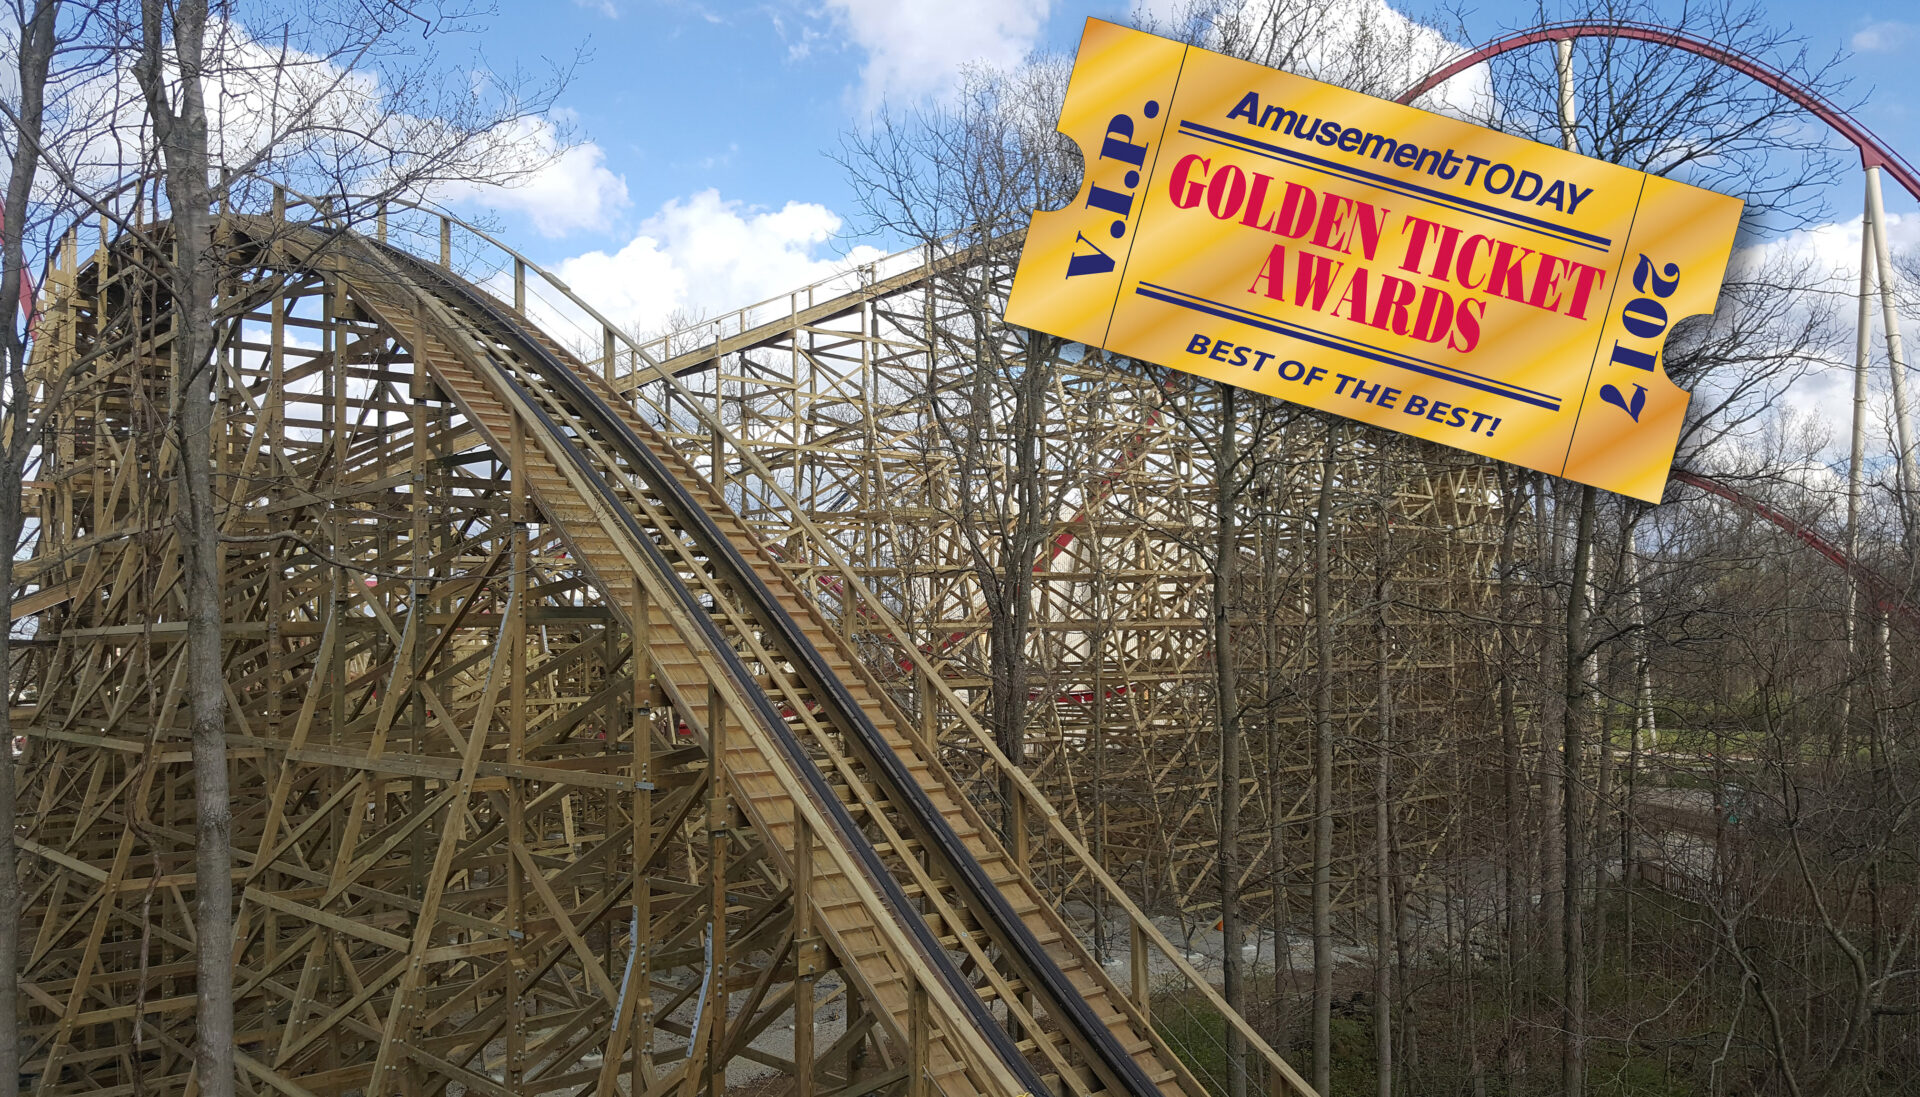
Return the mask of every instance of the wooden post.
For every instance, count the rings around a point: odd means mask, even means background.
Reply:
[[[726,770],[728,717],[718,687],[709,686],[708,723],[710,774],[707,819],[709,864],[712,994],[710,1002],[710,1048],[706,1065],[708,1097],[725,1097],[728,993],[727,984],[727,853],[729,810]]]
[[[527,884],[520,854],[526,848],[526,792],[523,780],[508,779],[506,801],[509,851],[505,861],[506,871],[510,1020],[506,1036],[505,1086],[518,1089],[526,1067],[527,1045],[525,1030],[526,1007],[523,981],[532,963],[520,946],[526,938]],[[524,637],[525,613],[523,593],[528,589],[529,543],[528,522],[530,506],[525,468],[527,439],[524,425],[516,418],[511,425],[508,462],[511,481],[509,515],[512,526],[509,566],[513,609],[501,626]],[[524,761],[526,696],[525,649],[521,648],[508,671],[508,761],[516,766]],[[443,257],[447,221],[442,219]],[[449,811],[462,810],[456,804]]]
[[[322,358],[329,364],[321,388],[325,405],[316,409],[328,424],[333,467],[325,476],[342,478],[351,433],[346,425],[348,402],[346,368],[341,364],[343,332],[337,318],[341,291],[329,284],[321,293],[322,322],[320,328]],[[348,644],[344,631],[336,628],[329,666],[327,743],[338,747],[346,720],[347,673],[343,670]],[[347,576],[338,569],[332,569],[331,612],[337,621],[344,621],[351,596]],[[322,519],[320,527],[336,560],[341,558],[342,540],[340,523],[330,516]],[[329,948],[325,954],[327,988],[330,993],[339,985],[338,952],[329,933]],[[350,831],[334,819],[328,819],[328,834],[336,841]],[[322,794],[330,795],[340,786],[341,774],[328,777]],[[284,316],[276,317],[284,331]]]
[[[814,845],[810,825],[803,815],[795,819],[793,888],[796,971],[793,1044],[795,1069],[794,1097],[814,1097],[815,982],[820,972],[823,947],[814,930],[812,893]]]
[[[1142,926],[1137,922],[1130,922],[1130,958],[1131,992],[1135,1004],[1144,1016],[1151,1017],[1149,990],[1149,957],[1147,937]]]
[[[650,653],[652,632],[651,604],[643,583],[637,576],[634,581],[635,606],[631,664],[633,681],[633,775],[636,781],[632,806],[633,848],[633,919],[632,1008],[630,1094],[642,1094],[652,1082],[651,884],[647,866],[652,858],[655,840],[652,830],[652,707],[658,687],[652,682]]]
[[[1008,800],[1010,811],[1010,849],[1014,862],[1024,870],[1031,872],[1030,857],[1031,853],[1028,832],[1026,803],[1013,782],[1009,780],[1001,783]]]
[[[724,438],[722,427],[722,414],[724,405],[720,361],[716,357],[713,371],[714,395],[713,418],[709,433],[710,437],[711,480],[718,496],[725,501],[727,478],[725,469]]]
[[[267,645],[268,679],[266,724],[268,737],[276,742],[282,738],[282,731],[284,698],[282,692],[286,674],[286,658],[283,648],[281,626],[286,602],[282,569],[277,564],[269,568],[267,576],[267,599],[271,615],[267,623]]]
[[[938,691],[930,673],[923,673],[921,685],[920,730],[921,747],[930,758],[936,754],[938,747]],[[853,615],[849,614],[846,619],[851,621]]]
[[[429,414],[429,402],[435,393],[424,356],[414,353],[411,391],[414,443],[410,487],[414,501],[410,545],[411,582],[416,592],[413,601],[416,612],[430,609],[430,598],[422,595],[432,588],[427,578],[430,540],[435,530],[430,526],[427,499],[437,498],[432,479],[440,467],[433,459],[440,454],[446,436],[433,428],[445,426],[443,414]],[[425,896],[428,859],[426,829],[418,827],[409,838],[409,893],[414,900]],[[416,695],[407,707],[408,754],[422,755],[427,724],[424,700]],[[427,789],[425,777],[415,775],[409,779],[409,810],[418,810],[426,803]],[[427,672],[416,645],[416,677]],[[415,324],[424,323],[424,317],[415,312]],[[425,440],[431,436],[435,439],[430,447]]]
[[[910,994],[909,1012],[907,1097],[930,1097],[928,1072],[930,1019],[926,991],[919,981],[915,980]]]

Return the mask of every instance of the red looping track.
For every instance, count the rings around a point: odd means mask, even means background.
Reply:
[[[1643,41],[1696,54],[1753,79],[1793,101],[1852,143],[1860,154],[1863,168],[1881,168],[1915,198],[1920,200],[1920,171],[1845,111],[1768,63],[1745,53],[1665,27],[1627,22],[1601,24],[1572,22],[1538,27],[1487,43],[1442,66],[1399,97],[1398,102],[1409,103],[1456,75],[1511,51],[1543,43],[1587,37],[1605,37]],[[1920,613],[1909,603],[1903,591],[1809,527],[1773,507],[1711,477],[1675,469],[1671,478],[1727,501],[1769,521],[1814,549],[1848,575],[1880,610],[1920,628]]]
[[[1409,103],[1459,73],[1511,51],[1546,42],[1585,37],[1606,37],[1642,41],[1694,53],[1749,77],[1797,103],[1857,147],[1864,167],[1881,167],[1916,198],[1920,200],[1920,171],[1889,147],[1843,109],[1792,79],[1788,74],[1751,55],[1665,27],[1628,22],[1598,24],[1573,22],[1542,26],[1482,45],[1441,67],[1400,96],[1398,102]]]
[[[1920,629],[1920,615],[1897,586],[1870,568],[1856,560],[1817,532],[1767,504],[1742,493],[1721,481],[1694,473],[1677,470],[1672,473],[1672,479],[1710,493],[1771,522],[1812,548],[1846,573],[1879,610]]]

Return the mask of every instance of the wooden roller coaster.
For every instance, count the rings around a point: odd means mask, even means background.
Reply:
[[[770,1073],[801,1097],[889,1094],[1228,1094],[1238,1083],[1219,1046],[1244,1043],[1254,1088],[1309,1091],[1149,915],[1204,921],[1219,857],[1202,537],[1207,470],[1153,385],[1090,357],[1054,386],[1048,444],[1084,447],[1036,574],[1031,734],[1016,765],[983,726],[990,641],[955,492],[1000,490],[1003,468],[960,471],[927,431],[937,394],[969,371],[965,311],[951,306],[951,279],[1005,280],[1005,256],[910,255],[652,344],[629,340],[549,276],[480,232],[429,211],[396,210],[355,231],[282,196],[267,215],[224,217],[215,453],[222,501],[235,858],[238,1069],[254,1091],[299,1094],[718,1093]],[[38,1094],[192,1092],[193,795],[183,721],[184,607],[171,513],[175,455],[167,440],[169,312],[137,249],[165,236],[159,221],[141,239],[70,236],[44,284],[35,363],[53,424],[29,497],[37,529],[15,618],[32,617],[13,715],[22,733],[25,1067]],[[1423,450],[1392,463],[1353,439],[1341,445],[1341,582],[1357,592],[1373,582],[1376,535],[1392,527],[1399,616],[1380,624],[1387,659],[1429,669],[1427,693],[1395,698],[1407,748],[1400,821],[1414,864],[1459,814],[1422,774],[1491,722],[1482,677],[1490,640],[1472,625],[1499,534],[1498,494],[1487,466]],[[1302,679],[1300,531],[1315,502],[1303,463],[1279,462],[1244,551],[1273,562],[1241,617],[1260,702],[1242,879],[1276,927],[1288,916],[1285,857],[1304,824],[1305,709],[1274,684]],[[1339,668],[1342,733],[1362,737],[1375,709],[1373,661]],[[1352,881],[1355,838],[1343,837],[1338,879]]]

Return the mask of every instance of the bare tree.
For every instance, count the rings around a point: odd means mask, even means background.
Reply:
[[[0,988],[0,1088],[0,1097],[13,1097],[19,1086],[18,973],[22,891],[16,848],[15,755],[11,703],[18,685],[12,621],[17,581],[13,562],[25,532],[24,482],[42,443],[45,410],[58,400],[59,378],[33,374],[29,360],[34,323],[32,267],[52,252],[48,234],[73,199],[45,186],[44,159],[49,147],[71,148],[95,136],[100,119],[95,111],[75,110],[65,98],[72,82],[54,64],[64,54],[93,61],[102,56],[97,36],[59,0],[18,0],[9,6],[7,60],[14,96],[0,107],[8,133],[10,160],[4,206],[0,208],[0,365],[6,376],[0,395],[0,622],[0,702]]]
[[[1333,653],[1333,606],[1330,588],[1333,491],[1340,428],[1330,424],[1324,444],[1314,522],[1314,572],[1312,597],[1315,661],[1314,716],[1314,833],[1312,935],[1314,958],[1313,1027],[1313,1063],[1315,1088],[1324,1097],[1332,1094],[1332,1030],[1331,1023],[1333,983],[1332,875],[1334,794]]]
[[[206,0],[142,0],[133,12],[101,4],[95,13],[124,33],[125,73],[138,89],[143,114],[125,122],[134,154],[111,166],[130,179],[157,167],[168,211],[164,239],[119,207],[98,204],[98,211],[140,242],[136,255],[162,290],[170,314],[164,329],[171,366],[169,430],[178,478],[173,506],[183,561],[188,622],[187,682],[196,806],[196,1065],[201,1091],[217,1097],[234,1093],[232,854],[223,633],[222,530],[234,505],[219,482],[214,456],[214,410],[222,382],[215,358],[225,308],[219,287],[227,262],[220,220],[228,210],[284,183],[313,193],[309,224],[330,235],[371,216],[391,198],[420,195],[449,180],[509,180],[541,165],[540,151],[515,140],[514,124],[548,105],[564,82],[563,72],[528,96],[519,85],[496,85],[496,95],[436,92],[442,74],[431,56],[399,42],[403,33],[433,35],[466,22],[469,11],[430,4],[284,11],[269,7],[211,10]],[[55,166],[69,184],[81,178],[78,163]],[[109,84],[122,76],[111,67],[97,76]]]
[[[5,603],[7,624],[0,631],[0,989],[0,1097],[13,1097],[19,1091],[19,1057],[17,952],[22,903],[15,839],[14,735],[11,718],[13,558],[23,529],[22,484],[27,457],[34,443],[26,371],[26,328],[31,315],[22,315],[21,300],[26,278],[28,215],[38,164],[37,148],[43,127],[47,75],[55,48],[59,5],[57,0],[39,0],[30,10],[21,3],[13,4],[18,99],[10,111],[13,133],[12,160],[0,229],[0,351],[6,372],[4,419],[0,421],[0,601]]]
[[[1246,930],[1241,894],[1248,867],[1242,859],[1248,700],[1240,678],[1242,661],[1233,624],[1249,610],[1248,580],[1243,577],[1250,537],[1260,524],[1261,486],[1274,479],[1285,456],[1282,439],[1293,429],[1321,418],[1270,396],[1206,381],[1166,368],[1142,363],[1137,365],[1167,396],[1161,407],[1195,439],[1212,477],[1212,543],[1190,545],[1209,572],[1214,714],[1217,722],[1216,871],[1222,940],[1222,995],[1235,1010],[1246,1012],[1248,984],[1244,954]],[[1244,1041],[1231,1029],[1227,1034],[1230,1088],[1243,1094],[1247,1083]]]
[[[1057,206],[1074,192],[1078,175],[1077,154],[1053,129],[1065,88],[1066,64],[1057,59],[1038,59],[1011,74],[976,68],[968,73],[954,102],[879,112],[865,129],[846,135],[837,157],[856,185],[865,229],[911,240],[935,255],[969,255],[972,262],[942,268],[938,291],[964,314],[938,326],[925,387],[937,459],[951,455],[960,510],[952,516],[987,613],[991,725],[1002,753],[1017,764],[1025,764],[1027,724],[1036,683],[1029,638],[1040,552],[1062,517],[1069,494],[1078,487],[1078,457],[1043,443],[1051,392],[1069,363],[1063,341],[1043,333],[1006,328],[998,319],[1018,248],[1018,233],[1031,209]]]
[[[226,701],[223,663],[220,530],[213,485],[214,300],[219,269],[213,246],[212,163],[204,89],[208,11],[205,0],[185,0],[170,11],[158,0],[141,0],[139,50],[134,65],[163,167],[174,245],[162,277],[172,294],[171,357],[181,488],[175,511],[183,554],[188,617],[187,694],[189,698],[196,815],[196,916],[197,1068],[202,1090],[211,1097],[230,1097],[234,1092],[233,1043],[231,808],[226,742]]]

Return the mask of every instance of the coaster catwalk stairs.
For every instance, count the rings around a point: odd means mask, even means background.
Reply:
[[[923,673],[910,713],[873,668],[897,669],[899,644],[876,664],[807,595],[832,544],[768,546],[728,505],[746,490],[716,461],[696,468],[669,436],[692,421],[720,453],[727,426],[662,379],[653,398],[624,397],[526,319],[526,266],[516,258],[511,305],[452,274],[447,219],[438,264],[358,233],[285,219],[226,219],[216,463],[227,509],[225,575],[238,910],[235,957],[241,1078],[253,1091],[290,1093],[721,1093],[750,1072],[786,1074],[794,1094],[1171,1095],[1304,1086],[1115,886],[936,676]],[[32,499],[40,530],[21,607],[40,616],[17,679],[29,920],[23,935],[28,1081],[36,1093],[192,1091],[192,796],[181,709],[184,605],[167,516],[175,453],[164,437],[168,313],[127,238],[81,262],[72,236],[48,282],[36,361],[54,426]],[[1027,869],[1036,836],[1102,889],[1130,930],[1130,985],[1116,985]],[[870,629],[888,610],[843,566],[832,587]],[[1168,971],[1178,989],[1150,997],[1152,970]],[[1217,1036],[1203,1031],[1196,1010],[1225,1016]],[[1250,1049],[1240,1068],[1219,1057],[1231,1045]]]

